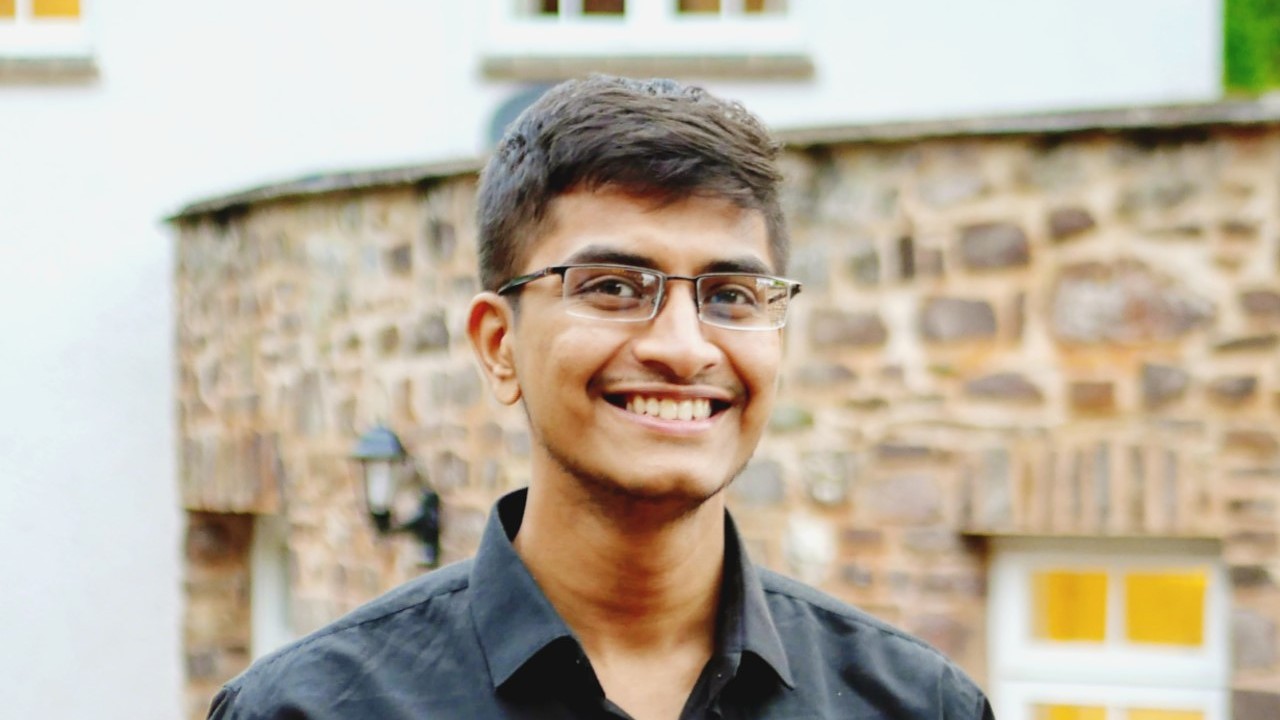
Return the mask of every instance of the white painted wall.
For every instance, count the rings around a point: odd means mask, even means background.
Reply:
[[[226,0],[215,4],[155,0],[88,1],[100,79],[87,85],[0,85],[0,693],[6,717],[158,719],[180,717],[181,516],[177,499],[172,384],[171,236],[159,219],[189,200],[318,171],[392,165],[473,155],[480,150],[489,113],[515,87],[483,82],[475,52],[487,32],[479,4],[433,0]],[[847,124],[861,121],[1214,98],[1218,92],[1219,0],[899,0],[894,2],[794,0],[818,71],[812,80],[793,84],[712,83],[711,88],[740,99],[775,125]]]

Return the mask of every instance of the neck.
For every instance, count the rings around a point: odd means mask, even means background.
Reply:
[[[722,497],[718,494],[690,511],[672,513],[654,501],[611,497],[606,503],[556,491],[553,485],[537,482],[531,486],[515,548],[550,601],[581,640],[593,662],[608,662],[610,658],[654,656],[695,645],[709,657],[712,648],[724,560],[724,511]]]

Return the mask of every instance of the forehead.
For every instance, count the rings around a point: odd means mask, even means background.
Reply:
[[[551,265],[608,260],[611,255],[670,273],[698,273],[712,266],[723,268],[727,263],[760,272],[772,272],[774,268],[770,258],[767,225],[762,211],[744,208],[722,198],[693,196],[665,202],[655,198],[614,189],[573,191],[559,196],[550,203],[544,225],[529,248],[521,272],[527,272]]]

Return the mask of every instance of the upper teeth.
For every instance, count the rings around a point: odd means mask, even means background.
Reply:
[[[706,419],[711,415],[711,401],[703,398],[686,399],[660,398],[633,396],[627,402],[627,410],[634,413],[662,418],[668,420],[681,420]]]

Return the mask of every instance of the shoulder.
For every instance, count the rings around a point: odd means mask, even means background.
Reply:
[[[364,677],[383,669],[390,671],[411,664],[404,661],[436,643],[447,643],[460,633],[470,633],[466,600],[471,564],[470,559],[432,572],[396,588],[326,626],[256,661],[250,668],[226,684],[214,702],[209,717],[230,720],[273,717],[284,708],[298,709],[309,701],[319,701],[315,694],[333,686],[332,680]],[[304,713],[290,717],[311,717]]]
[[[941,717],[981,717],[986,701],[982,691],[955,663],[933,647],[912,635],[851,605],[807,585],[761,567],[759,573],[770,611],[798,678],[831,676],[836,682],[860,685],[854,690],[865,693],[870,685],[885,696],[900,696],[905,703],[925,685],[935,688]]]

